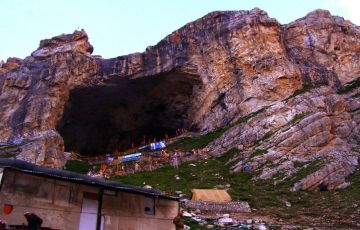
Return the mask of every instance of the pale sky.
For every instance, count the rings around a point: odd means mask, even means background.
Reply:
[[[60,0],[0,0],[0,60],[5,60],[9,57],[15,57],[24,58],[37,48],[40,40],[64,33],[71,33],[75,30],[83,28],[88,33],[90,42],[94,47],[94,54],[102,55],[105,59],[135,52],[143,52],[147,46],[154,45],[167,35],[186,24],[199,18],[210,12],[217,10],[249,10],[258,7],[268,12],[269,16],[277,19],[280,23],[285,24],[304,16],[312,10],[320,8],[329,10],[334,15],[338,15],[350,20],[360,26],[360,0],[303,0],[299,1],[285,0]]]

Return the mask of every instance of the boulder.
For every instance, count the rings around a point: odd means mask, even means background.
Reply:
[[[76,31],[72,34],[64,34],[54,37],[50,39],[46,39],[41,41],[40,42],[39,48],[30,55],[36,59],[42,59],[57,53],[72,52],[78,52],[84,54],[91,54],[93,51],[93,47],[88,41],[88,37],[85,31],[81,30],[82,31]]]

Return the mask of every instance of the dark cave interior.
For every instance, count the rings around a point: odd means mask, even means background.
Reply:
[[[65,143],[65,151],[75,151],[83,155],[96,155],[114,152],[116,150],[123,151],[133,146],[139,146],[145,137],[147,141],[156,139],[157,140],[163,139],[165,135],[173,136],[178,128],[190,128],[188,117],[191,104],[190,102],[194,86],[199,86],[201,82],[199,77],[171,71],[167,73],[135,79],[130,79],[117,77],[113,77],[100,85],[77,88],[71,91],[69,99],[65,106],[63,116],[58,124],[57,129],[63,138]]]

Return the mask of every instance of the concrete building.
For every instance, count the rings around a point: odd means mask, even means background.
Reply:
[[[1,211],[0,219],[5,220],[8,225],[20,225],[27,222],[24,217],[24,212],[32,212],[42,218],[43,222],[42,226],[54,229],[75,230],[168,230],[175,229],[172,222],[179,210],[179,203],[177,197],[167,196],[154,189],[147,189],[118,183],[62,170],[45,168],[19,160],[0,159],[0,207],[9,207],[13,209],[9,215]]]

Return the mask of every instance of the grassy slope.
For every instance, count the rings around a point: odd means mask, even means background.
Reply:
[[[274,185],[273,181],[252,181],[253,173],[231,173],[229,169],[232,164],[227,164],[228,160],[238,151],[231,150],[219,158],[200,161],[195,163],[197,166],[192,166],[188,163],[181,164],[178,170],[170,166],[163,167],[151,172],[145,172],[113,178],[114,180],[129,184],[141,186],[145,183],[163,191],[175,192],[179,190],[190,196],[190,190],[193,188],[212,188],[218,185],[222,185],[231,184],[229,192],[234,200],[248,201],[253,209],[254,207],[259,214],[264,214],[273,216],[273,217],[302,224],[310,218],[315,225],[320,220],[323,224],[333,222],[341,226],[351,226],[350,219],[356,220],[360,224],[360,171],[358,171],[349,178],[352,183],[351,187],[343,190],[322,192],[318,193],[308,192],[290,192],[290,187],[294,181],[290,180],[285,182]],[[315,164],[301,170],[293,177],[298,179],[314,170]],[[289,201],[292,205],[291,207],[285,207],[285,201]],[[176,175],[180,176],[181,180],[175,180]]]
[[[231,185],[229,192],[234,200],[248,201],[252,208],[257,209],[257,213],[270,216],[299,224],[320,222],[324,224],[354,227],[350,221],[354,221],[360,224],[360,172],[359,170],[349,177],[349,181],[352,182],[352,186],[344,190],[330,191],[317,193],[301,191],[302,192],[290,192],[290,189],[294,182],[317,170],[321,166],[316,161],[311,163],[306,167],[299,165],[300,170],[290,179],[275,185],[272,180],[265,180],[253,181],[252,178],[257,172],[247,173],[243,172],[239,173],[231,173],[230,170],[232,163],[226,163],[239,151],[232,149],[219,158],[213,158],[196,162],[192,162],[197,166],[192,166],[191,163],[184,163],[177,169],[167,165],[152,172],[144,172],[123,176],[114,177],[113,180],[135,185],[141,186],[145,183],[163,191],[175,192],[176,191],[182,191],[190,197],[192,188],[212,188],[216,186],[222,187],[227,184]],[[67,164],[67,170],[76,168],[77,172],[85,172],[89,166],[80,164],[75,161]],[[291,202],[292,206],[287,208],[285,205],[285,201]],[[174,179],[177,174],[181,180]]]
[[[184,151],[189,151],[193,149],[203,148],[204,147],[211,142],[218,138],[229,129],[235,126],[245,122],[249,120],[259,114],[265,111],[268,107],[264,107],[254,112],[240,118],[233,123],[203,135],[193,138],[187,137],[183,138],[168,146],[169,149],[178,149]]]
[[[95,168],[95,170],[99,170],[100,169],[100,165],[99,164],[91,165],[86,162],[77,160],[68,160],[63,168],[69,171],[71,171],[83,174],[87,174],[91,169]]]
[[[169,165],[158,169],[152,172],[144,172],[123,176],[115,177],[112,179],[124,183],[142,186],[148,184],[160,190],[169,192],[182,191],[189,196],[192,188],[212,188],[216,186],[221,187],[227,184],[231,185],[229,192],[234,200],[248,201],[253,209],[255,208],[259,214],[271,215],[280,219],[291,220],[295,223],[306,223],[309,218],[316,224],[317,221],[327,224],[329,222],[336,223],[342,226],[352,226],[349,220],[354,220],[360,224],[360,172],[358,171],[349,178],[352,183],[352,187],[342,190],[317,193],[307,192],[290,192],[293,183],[301,179],[315,171],[321,167],[316,161],[311,163],[306,167],[299,165],[300,170],[291,178],[275,185],[273,180],[262,181],[253,181],[252,178],[257,172],[247,173],[243,172],[239,173],[230,173],[231,164],[226,164],[238,151],[233,149],[216,159],[203,160],[199,162],[195,162],[196,166],[193,166],[188,163],[180,165],[179,169],[175,169]],[[168,147],[172,149],[190,150],[203,147],[223,134],[231,125],[198,137],[181,139]],[[78,162],[69,162],[74,165],[67,164],[67,168],[82,172],[85,171],[86,165],[77,166]],[[265,108],[238,120],[235,125],[248,120],[257,114],[263,112]],[[294,118],[293,124],[308,114],[300,114]],[[285,205],[285,201],[291,202],[292,206],[287,208]],[[180,176],[181,180],[175,180],[176,175]],[[259,150],[259,154],[262,154],[264,150]]]
[[[177,149],[185,151],[189,151],[193,149],[203,148],[204,147],[209,143],[214,140],[218,138],[226,131],[227,127],[219,129],[218,129],[214,131],[198,137],[193,138],[187,137],[183,138],[168,146],[169,149]]]

